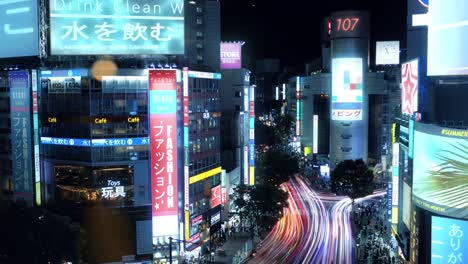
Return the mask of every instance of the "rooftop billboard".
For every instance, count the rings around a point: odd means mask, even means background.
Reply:
[[[466,12],[468,5],[466,0],[453,0],[449,1],[443,0],[431,0],[428,12],[428,55],[427,72],[428,76],[441,76],[468,75],[468,49],[466,48],[468,45],[468,12]]]
[[[419,68],[419,64],[417,59],[402,64],[402,68],[401,72],[402,76],[402,92],[401,96],[402,100],[402,113],[412,116],[414,112],[418,112],[418,94]]]
[[[236,42],[230,43],[226,42],[222,42],[221,45],[220,49],[221,69],[239,69],[241,68],[242,46],[240,42]]]
[[[184,0],[163,0],[159,1],[141,0],[112,0],[108,1],[54,0],[49,3],[50,14],[51,50],[51,55],[84,55],[107,54],[133,55],[137,54],[184,54]]]
[[[35,56],[39,55],[39,43],[38,20],[38,1],[16,0],[17,1],[3,0],[0,3],[0,37],[1,41],[0,46],[0,58],[16,57],[31,56]]]
[[[342,120],[351,121],[362,120],[363,94],[363,63],[361,58],[336,58],[332,60],[332,107],[331,111],[332,115],[332,120]]]

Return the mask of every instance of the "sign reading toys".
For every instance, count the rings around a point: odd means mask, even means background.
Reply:
[[[71,0],[51,0],[49,6],[51,31],[51,54],[56,55],[78,55],[111,54],[129,55],[134,54],[184,54],[184,0],[163,0],[159,1],[141,0],[97,0],[93,1]]]

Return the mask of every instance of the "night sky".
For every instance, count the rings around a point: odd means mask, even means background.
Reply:
[[[221,19],[222,41],[244,40],[247,44],[242,48],[252,59],[271,58],[280,58],[282,66],[302,66],[304,63],[320,56],[320,36],[322,19],[334,11],[354,9],[370,11],[371,21],[371,46],[375,46],[375,40],[400,40],[402,47],[406,46],[404,38],[406,34],[406,6],[407,0],[317,0],[288,0],[284,1],[272,0],[221,0]]]

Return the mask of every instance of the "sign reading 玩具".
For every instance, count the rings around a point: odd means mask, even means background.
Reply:
[[[220,65],[221,69],[240,69],[241,67],[241,51],[242,47],[240,42],[236,42],[232,43],[222,42],[220,48],[220,57],[221,63]]]
[[[91,1],[75,0],[50,0],[49,8],[50,12],[51,55],[78,55],[111,54],[129,55],[134,54],[184,54],[184,0],[161,0],[157,1],[145,0],[95,0]]]
[[[121,197],[126,197],[125,187],[121,185],[121,182],[119,181],[108,180],[107,182],[107,186],[101,188],[101,198],[105,199],[109,199]]]
[[[0,44],[0,58],[31,56],[37,56],[39,53],[38,13],[38,1],[34,0],[0,0],[0,39],[2,40]]]
[[[11,115],[10,119],[11,125],[12,166],[12,177],[14,194],[22,197],[28,200],[32,200],[33,192],[32,161],[31,157],[32,153],[31,147],[32,143],[31,138],[31,112],[30,102],[31,98],[30,83],[30,77],[28,71],[12,71],[9,73],[10,93],[10,107]]]

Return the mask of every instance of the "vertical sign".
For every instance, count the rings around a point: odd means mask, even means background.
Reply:
[[[218,186],[211,188],[211,208],[213,208],[221,204],[222,200],[222,189],[221,185],[218,185]]]
[[[255,185],[255,87],[253,84],[250,88],[249,95],[249,101],[250,105],[249,114],[249,166],[250,170],[249,177],[249,185]]]
[[[398,221],[398,214],[399,192],[399,155],[400,151],[399,150],[400,146],[399,143],[393,143],[392,156],[392,183],[393,187],[392,188],[392,198],[390,201],[393,209],[392,218],[392,223],[397,225]]]
[[[187,210],[189,209],[189,159],[188,155],[189,151],[188,152],[189,142],[189,110],[188,87],[189,83],[188,72],[188,68],[184,66],[183,71],[183,121],[184,143],[184,209]]]
[[[40,172],[40,162],[39,139],[39,132],[38,125],[39,127],[38,116],[38,103],[37,80],[37,70],[32,70],[31,78],[32,86],[33,113],[33,121],[34,137],[33,135],[34,143],[34,160],[35,190],[35,194],[36,204],[39,205],[41,204],[41,185],[40,181],[41,177]]]
[[[248,146],[244,146],[244,184],[247,185],[249,184],[249,153]]]
[[[177,103],[176,70],[149,70],[149,99],[150,121],[151,178],[152,192],[152,208],[153,244],[157,244],[157,237],[171,236],[178,237],[178,223],[177,166],[177,124],[176,111]]]
[[[318,115],[314,115],[313,118],[313,154],[317,154],[318,152]]]
[[[30,124],[31,120],[30,111],[30,98],[31,96],[29,86],[30,81],[28,71],[15,71],[9,73],[10,91],[11,132],[12,152],[12,172],[13,190],[15,195],[32,202],[33,196],[32,167],[32,157],[30,148],[32,144],[31,139],[31,133]]]
[[[402,113],[411,116],[413,115],[413,113],[418,111],[418,72],[419,74],[418,60],[417,59],[402,64],[401,75],[402,73],[402,82],[401,99]]]
[[[387,209],[388,221],[391,222],[392,220],[392,198],[393,192],[392,188],[393,188],[392,182],[388,182],[387,189]]]
[[[408,147],[408,157],[412,159],[413,158],[414,146],[414,129],[415,121],[412,119],[409,120],[409,124]]]
[[[302,109],[301,102],[301,97],[300,82],[301,80],[299,76],[296,79],[296,136],[300,136],[301,134],[301,120],[302,116],[301,113]]]

